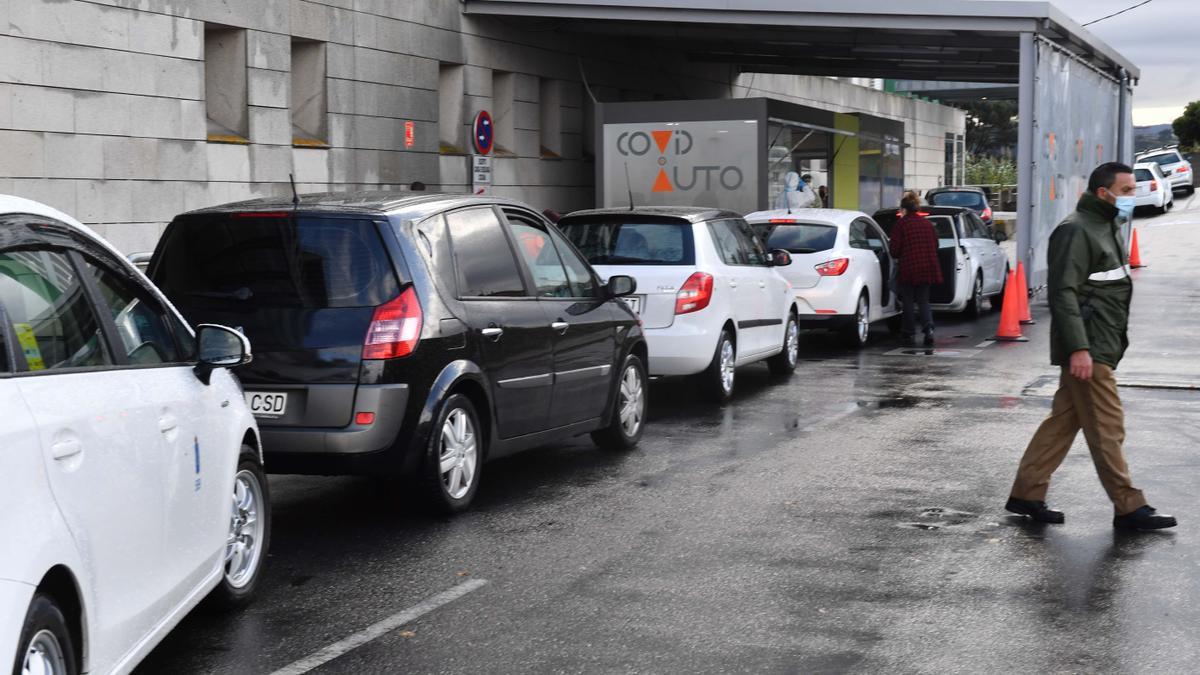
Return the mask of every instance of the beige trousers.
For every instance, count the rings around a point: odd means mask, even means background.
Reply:
[[[1028,446],[1021,461],[1011,495],[1018,499],[1045,501],[1051,476],[1065,458],[1078,432],[1082,430],[1093,459],[1098,476],[1118,515],[1130,513],[1147,503],[1141,491],[1133,487],[1123,448],[1125,436],[1123,412],[1113,371],[1110,367],[1095,362],[1092,377],[1088,382],[1074,377],[1063,367],[1059,388],[1055,395],[1050,415],[1040,426]]]

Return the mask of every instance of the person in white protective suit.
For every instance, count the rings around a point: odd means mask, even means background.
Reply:
[[[781,209],[819,208],[821,204],[820,198],[816,195],[808,185],[803,182],[797,172],[791,171],[785,175],[785,190],[777,197],[774,208]]]

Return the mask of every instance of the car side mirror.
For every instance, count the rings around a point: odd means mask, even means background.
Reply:
[[[252,359],[250,342],[242,333],[227,327],[215,324],[200,324],[197,329],[198,358],[194,371],[198,379],[206,385],[210,384],[211,374],[216,368],[232,368],[249,363]]]
[[[631,295],[636,292],[637,286],[636,279],[630,276],[624,275],[614,275],[608,279],[606,286],[611,297],[619,297]]]
[[[788,251],[781,249],[777,249],[772,251],[771,252],[771,261],[774,266],[789,266],[792,262],[791,255]]]
[[[1010,238],[1006,233],[1002,232],[994,232],[994,239],[997,243],[1001,243],[1006,241]]]

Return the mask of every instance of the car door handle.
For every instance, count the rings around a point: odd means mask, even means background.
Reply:
[[[56,460],[62,460],[82,453],[82,446],[80,441],[74,438],[70,438],[54,443],[51,447],[52,457]]]
[[[172,415],[165,415],[159,418],[159,430],[163,433],[169,433],[177,429],[178,425],[178,421],[176,417]]]
[[[504,332],[502,328],[494,326],[490,326],[481,330],[481,334],[485,337],[489,338],[494,342],[498,342],[502,336]]]
[[[551,323],[551,328],[559,332],[560,335],[565,333],[569,327],[569,323],[560,320]]]

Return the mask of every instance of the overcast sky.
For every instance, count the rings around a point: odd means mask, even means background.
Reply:
[[[1180,115],[1188,102],[1200,99],[1200,0],[1152,0],[1149,4],[1087,27],[1089,31],[1122,54],[1141,69],[1141,83],[1134,89],[1134,123],[1139,126],[1168,123]],[[1080,24],[1085,23],[1135,4],[1141,0],[1049,0]]]

